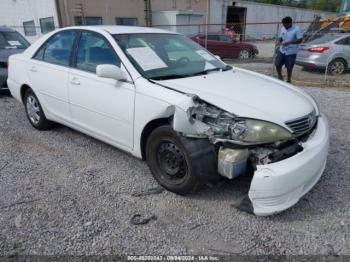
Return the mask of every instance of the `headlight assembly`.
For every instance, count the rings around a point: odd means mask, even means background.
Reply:
[[[279,125],[264,121],[252,119],[239,119],[234,115],[220,109],[214,106],[204,103],[200,103],[197,107],[193,107],[190,113],[191,118],[204,123],[209,127],[206,133],[209,137],[221,139],[225,139],[238,141],[242,143],[253,144],[270,143],[291,138],[292,134],[287,130]]]
[[[232,139],[248,143],[266,143],[289,139],[293,135],[289,131],[282,127],[278,125],[268,122],[258,120],[250,119],[238,121],[233,124],[231,128],[232,132]]]

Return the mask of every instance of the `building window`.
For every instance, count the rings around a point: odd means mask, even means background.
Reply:
[[[48,18],[44,18],[40,19],[41,34],[42,33],[44,34],[54,30],[55,28],[54,21],[53,17],[46,17]]]
[[[76,16],[74,17],[75,23],[75,25],[102,25],[102,17],[97,17],[87,16],[83,18],[82,16]]]
[[[25,36],[34,36],[36,35],[36,31],[35,24],[34,20],[30,20],[32,21],[23,22],[23,25]]]
[[[116,24],[119,25],[127,25],[136,26],[137,24],[137,18],[118,18],[117,16],[116,20]]]

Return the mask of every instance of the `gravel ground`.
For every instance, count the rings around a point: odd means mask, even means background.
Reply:
[[[249,185],[244,179],[238,179],[213,188],[204,187],[196,194],[186,197],[177,196],[169,192],[159,190],[145,163],[119,150],[67,128],[60,126],[50,131],[40,132],[33,129],[27,121],[22,105],[9,96],[0,96],[0,255],[25,254],[152,254],[272,254],[293,254],[350,255],[350,181],[348,177],[350,139],[350,93],[328,89],[308,88],[330,120],[331,146],[327,168],[319,183],[294,207],[280,214],[270,217],[257,217],[237,210],[230,206],[243,195]],[[136,213],[151,220],[146,225],[134,225],[129,222]],[[141,194],[155,188],[154,194]]]

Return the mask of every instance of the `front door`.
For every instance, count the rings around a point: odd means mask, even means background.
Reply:
[[[83,31],[80,36],[74,64],[69,76],[69,91],[71,115],[74,123],[91,134],[96,135],[103,140],[107,141],[125,148],[133,148],[133,127],[134,105],[135,89],[130,77],[130,81],[118,81],[113,79],[101,78],[96,75],[96,67],[101,64],[112,64],[123,68],[120,60],[106,38],[97,33],[89,31]]]

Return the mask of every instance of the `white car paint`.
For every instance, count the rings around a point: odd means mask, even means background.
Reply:
[[[98,77],[97,75],[72,68],[55,65],[31,59],[40,46],[57,31],[48,34],[33,44],[22,54],[11,56],[8,83],[11,93],[17,100],[22,101],[20,92],[23,85],[30,86],[40,101],[47,118],[71,127],[128,152],[142,159],[141,135],[148,123],[155,119],[171,117],[177,109],[185,114],[192,101],[190,94],[199,96],[203,100],[212,104],[237,116],[268,121],[287,128],[285,122],[308,114],[313,110],[320,115],[317,128],[312,137],[303,144],[304,150],[293,157],[272,164],[257,166],[249,193],[256,215],[269,215],[286,209],[295,204],[317,182],[325,167],[328,149],[328,128],[326,118],[321,115],[315,101],[300,89],[272,78],[238,68],[224,72],[214,72],[204,76],[197,76],[179,79],[159,81],[153,83],[142,77],[113,39],[111,34],[144,33],[172,33],[164,30],[148,28],[117,26],[94,26],[90,27],[73,27],[69,28],[94,31],[104,36],[110,43],[122,62],[122,69],[128,81],[120,81]]]

